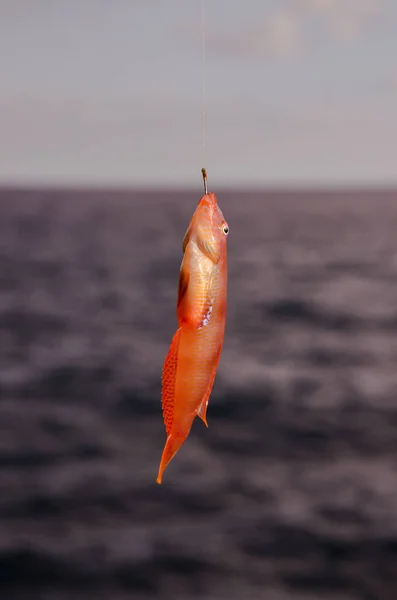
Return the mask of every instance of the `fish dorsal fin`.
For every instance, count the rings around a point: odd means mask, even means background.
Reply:
[[[188,243],[189,242],[191,233],[192,225],[190,224],[185,234],[182,245],[182,250],[184,254]]]
[[[174,336],[163,367],[162,378],[162,405],[164,421],[167,434],[169,435],[171,431],[174,415],[175,390],[177,370],[178,354],[181,331],[183,331],[179,327]]]
[[[188,245],[195,222],[197,211],[197,207],[192,217],[183,239],[182,245],[182,249],[183,253],[185,253],[187,245]]]
[[[179,283],[178,288],[178,294],[177,307],[179,307],[182,301],[186,294],[188,287],[190,278],[190,274],[188,270],[185,268],[183,264],[182,265],[180,271]]]

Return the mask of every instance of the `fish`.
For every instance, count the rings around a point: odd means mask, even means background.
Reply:
[[[218,204],[215,193],[208,193],[206,170],[202,169],[204,184],[204,193],[199,202],[184,237],[182,246],[183,257],[180,269],[177,304],[177,316],[178,326],[165,359],[162,372],[162,407],[165,427],[167,436],[158,471],[157,483],[161,485],[164,470],[188,437],[194,419],[198,416],[208,428],[207,409],[216,374],[224,339],[226,319],[227,289],[227,239],[229,232],[229,227]]]

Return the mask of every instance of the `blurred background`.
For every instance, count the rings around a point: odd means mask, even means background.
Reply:
[[[202,1],[0,0],[0,596],[2,600],[146,600],[150,598],[192,600],[394,600],[397,596],[397,69],[397,7],[394,0],[205,0],[207,147],[202,143]],[[228,318],[224,349],[208,411],[209,429],[196,421],[187,442],[168,467],[162,487],[154,483],[165,439],[161,408],[161,368],[176,325],[175,304],[183,235],[202,192],[200,168],[204,165],[230,227]]]

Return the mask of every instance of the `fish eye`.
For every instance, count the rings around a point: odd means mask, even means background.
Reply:
[[[223,224],[222,227],[222,232],[226,235],[228,235],[229,231],[229,228],[227,224]]]

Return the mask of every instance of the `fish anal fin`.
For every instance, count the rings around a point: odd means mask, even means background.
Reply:
[[[174,413],[175,393],[177,369],[179,347],[181,332],[181,327],[176,332],[173,338],[167,355],[164,364],[162,374],[162,408],[167,435],[170,435],[171,430],[174,418]]]
[[[197,413],[197,414],[201,420],[202,420],[206,427],[208,427],[208,424],[206,416],[207,409],[208,403],[208,399],[205,403],[204,400],[200,407]]]
[[[216,374],[220,356],[220,350],[219,350],[213,370],[211,374],[211,377],[209,381],[207,389],[204,396],[201,404],[197,412],[197,414],[208,428],[208,424],[206,416],[209,398],[212,390]]]

